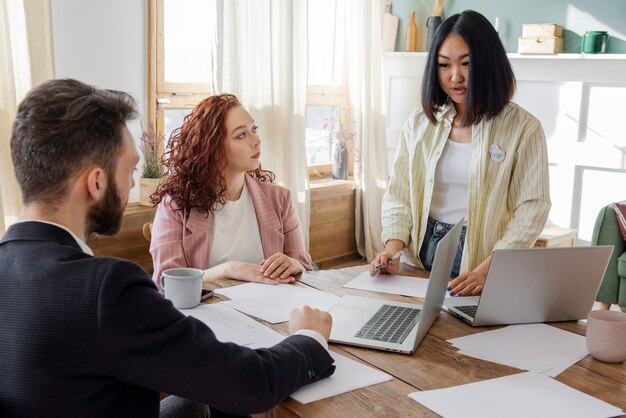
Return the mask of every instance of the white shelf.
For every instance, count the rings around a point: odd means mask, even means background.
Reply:
[[[521,59],[520,60],[530,60],[534,59],[539,60],[620,60],[626,60],[626,54],[582,54],[572,53],[550,54],[529,54],[507,53],[508,58],[511,60]],[[384,52],[383,55],[387,57],[413,57],[418,58],[427,56],[427,52],[400,52]]]

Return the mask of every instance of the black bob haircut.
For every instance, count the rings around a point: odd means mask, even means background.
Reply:
[[[476,124],[484,118],[489,119],[497,115],[510,101],[515,91],[515,78],[508,58],[498,35],[489,21],[481,14],[472,10],[465,10],[446,19],[439,27],[434,36],[428,55],[422,83],[421,102],[425,116],[434,124],[438,123],[435,116],[437,112],[446,102],[448,98],[438,82],[438,52],[445,38],[451,33],[457,34],[465,41],[468,46],[470,57],[469,76],[465,101],[465,113],[461,122],[464,127]]]

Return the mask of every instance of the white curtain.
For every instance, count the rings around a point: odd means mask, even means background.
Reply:
[[[381,32],[382,12],[384,8],[384,0],[363,1],[359,0],[346,0],[347,14],[346,37],[348,57],[348,83],[350,104],[356,126],[356,150],[354,172],[356,185],[355,210],[357,247],[359,254],[370,261],[375,254],[383,249],[381,241],[381,202],[388,180],[386,137],[382,83],[382,45]]]
[[[215,91],[235,94],[250,112],[259,126],[262,155],[261,159],[263,168],[273,171],[277,177],[277,182],[290,189],[299,214],[307,247],[308,243],[309,207],[309,191],[306,164],[305,135],[305,113],[307,86],[307,0],[221,0],[217,6],[217,59],[213,60],[215,68]]]
[[[14,175],[10,152],[10,134],[18,103],[32,86],[36,85],[52,77],[54,72],[50,14],[50,4],[48,0],[33,1],[17,0],[0,0],[0,236],[4,233],[5,229],[19,217],[21,197]]]

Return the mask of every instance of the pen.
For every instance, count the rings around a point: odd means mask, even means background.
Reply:
[[[400,258],[400,251],[399,251],[392,256],[394,257],[389,258],[387,261],[388,263],[399,258]],[[383,263],[379,263],[374,266],[374,270],[377,271],[378,271],[379,268],[384,268],[385,266],[385,264]]]

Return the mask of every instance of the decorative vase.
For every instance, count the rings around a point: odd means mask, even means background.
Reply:
[[[145,178],[141,177],[140,179],[139,200],[139,204],[143,206],[153,206],[150,197],[156,190],[161,180],[160,178],[152,179],[154,178]]]
[[[333,156],[332,173],[332,179],[339,179],[343,180],[347,179],[348,169],[348,163],[349,153],[347,147],[338,145],[335,148]]]
[[[407,26],[406,31],[405,50],[408,52],[416,52],[418,49],[418,28],[416,22],[416,14],[415,10],[411,10],[410,13],[409,22]]]
[[[442,22],[441,16],[429,16],[426,23],[427,29],[427,43],[426,50],[430,52],[430,47],[437,29]]]

